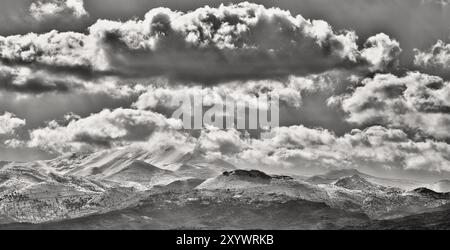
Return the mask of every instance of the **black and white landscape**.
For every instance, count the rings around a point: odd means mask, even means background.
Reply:
[[[252,2],[203,0],[128,1],[110,0],[1,0],[0,5],[0,229],[382,229],[450,229],[450,2],[443,0],[256,0]],[[278,101],[275,109],[260,102],[262,98]],[[195,101],[180,109],[181,101],[187,99]],[[244,119],[238,115],[242,102]],[[233,103],[232,113],[228,112],[228,103]],[[249,114],[256,110],[256,119]]]

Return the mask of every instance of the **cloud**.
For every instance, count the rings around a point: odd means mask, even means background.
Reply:
[[[123,97],[138,94],[143,91],[143,86],[138,83],[125,83],[116,77],[103,77],[95,79],[87,79],[74,75],[67,74],[59,72],[53,72],[43,69],[36,69],[25,66],[13,66],[13,67],[0,63],[0,90],[4,90],[10,92],[25,94],[39,94],[51,92],[67,94],[69,92],[74,92],[94,94],[103,93],[110,95],[112,97]]]
[[[84,0],[38,0],[30,4],[29,11],[31,16],[38,20],[42,20],[50,18],[53,18],[57,16],[62,16],[67,17],[68,15],[72,16],[76,18],[80,18],[88,16],[88,12],[84,9]]]
[[[189,82],[213,83],[222,81],[285,77],[291,75],[305,75],[336,69],[348,68],[359,71],[375,70],[380,71],[387,70],[396,64],[400,49],[397,42],[382,34],[369,38],[361,51],[358,47],[356,34],[352,31],[335,31],[327,22],[320,20],[308,20],[299,15],[295,16],[278,8],[266,8],[260,5],[244,3],[215,8],[205,7],[186,13],[174,11],[166,8],[156,8],[149,11],[143,20],[130,20],[125,22],[104,20],[99,20],[89,28],[87,34],[72,32],[56,32],[0,37],[0,60],[11,65],[31,65],[35,68],[46,68],[58,72],[64,71],[71,74],[77,73],[85,76],[112,75],[127,77],[138,77],[161,76]]]
[[[25,125],[26,121],[17,117],[13,114],[8,112],[6,112],[2,115],[0,115],[0,135],[3,135],[12,134],[16,129]]]
[[[0,64],[0,89],[16,92],[35,93],[50,92],[52,91],[65,92],[69,90],[69,86],[67,82],[61,79],[56,79],[42,71],[35,72],[29,68],[25,67],[10,67]]]
[[[9,91],[31,93],[56,92],[66,92],[75,90],[88,89],[94,92],[102,88],[95,85],[104,85],[105,79],[95,77],[91,77],[90,65],[95,59],[96,50],[94,45],[89,43],[87,37],[81,33],[51,31],[51,32],[39,35],[34,33],[5,37],[0,36],[0,89],[4,89]]]
[[[17,35],[4,37],[0,36],[0,51],[1,59],[6,62],[13,63],[32,64],[44,66],[63,67],[75,69],[79,68],[89,70],[92,65],[101,65],[104,61],[98,61],[99,55],[96,56],[97,52],[101,55],[95,41],[90,37],[82,33],[70,32],[59,32],[55,30],[42,34],[31,33],[24,35]]]
[[[398,67],[400,54],[402,50],[401,49],[398,41],[390,39],[385,33],[381,33],[367,39],[365,46],[361,53],[362,57],[366,59],[372,65],[368,68],[373,71],[384,71],[387,69],[394,69]]]
[[[415,54],[414,63],[416,66],[422,70],[443,76],[450,76],[450,44],[446,44],[440,40],[429,49],[424,51],[416,49],[414,50]]]
[[[135,141],[143,141],[157,131],[180,128],[182,121],[171,119],[166,119],[162,115],[147,111],[117,108],[119,109],[111,110],[106,109],[100,112],[81,119],[71,115],[70,120],[66,121],[61,124],[56,121],[49,122],[47,126],[42,128],[36,129],[30,132],[30,140],[27,145],[30,147],[35,147],[55,152],[61,153],[73,151],[91,151],[103,148],[108,148],[125,144]]]
[[[417,142],[410,140],[403,131],[396,129],[390,129],[379,126],[374,126],[361,130],[356,129],[349,133],[339,137],[326,130],[307,128],[303,126],[279,127],[266,134],[260,139],[251,139],[248,148],[239,154],[239,159],[255,166],[261,165],[272,166],[282,166],[294,168],[326,168],[330,169],[343,168],[368,168],[373,167],[378,170],[384,168],[395,168],[403,170],[422,170],[435,172],[450,171],[449,164],[450,145],[432,140]]]
[[[202,131],[201,135],[198,139],[198,144],[196,150],[210,156],[214,156],[219,157],[223,155],[233,155],[237,154],[243,150],[248,146],[246,141],[241,133],[234,129],[224,130],[220,130],[213,127],[209,127]]]
[[[424,171],[437,173],[450,171],[450,144],[429,139],[418,142],[410,139],[406,133],[399,129],[391,129],[380,126],[372,126],[362,130],[356,129],[342,136],[338,136],[326,129],[310,128],[300,125],[298,126],[280,127],[272,129],[258,138],[253,138],[244,132],[239,132],[233,129],[227,130],[221,130],[209,128],[203,130],[195,143],[197,152],[207,152],[208,156],[220,157],[234,163],[237,166],[247,168],[259,168],[272,169],[275,173],[281,169],[293,171],[297,170],[315,173],[329,169],[354,168],[362,170],[381,171],[388,169],[399,171]]]
[[[172,111],[180,107],[182,101],[187,97],[193,98],[196,97],[201,97],[205,107],[221,104],[225,105],[226,101],[230,101],[236,104],[246,105],[249,107],[258,107],[258,98],[266,95],[269,99],[276,98],[285,105],[292,107],[299,108],[302,103],[302,93],[309,93],[317,91],[330,91],[335,87],[333,81],[329,81],[327,74],[322,74],[318,75],[311,75],[304,77],[289,77],[284,80],[263,80],[233,81],[226,84],[222,84],[211,86],[191,86],[162,84],[149,86],[147,90],[140,96],[133,106],[139,109],[160,110]]]
[[[423,133],[438,139],[450,139],[450,82],[444,81],[442,78],[416,72],[409,72],[404,76],[400,77],[390,74],[378,74],[371,78],[367,78],[361,81],[361,86],[356,87],[353,93],[345,95],[340,97],[340,103],[343,109],[348,115],[347,120],[350,122],[363,125],[378,124],[404,129],[406,131],[411,131],[419,134]]]
[[[183,147],[189,152],[215,158],[221,158],[234,163],[239,167],[254,168],[269,167],[276,171],[281,168],[308,170],[346,168],[373,168],[377,170],[389,168],[401,170],[415,170],[437,172],[450,171],[450,144],[430,139],[414,142],[403,130],[376,126],[372,126],[362,130],[356,129],[339,137],[329,130],[302,126],[276,127],[262,134],[260,138],[254,138],[245,132],[232,129],[222,130],[212,127],[204,128],[197,137],[181,129],[181,121],[165,118],[161,115],[148,111],[118,108],[114,110],[107,110],[82,118],[72,114],[67,116],[62,120],[49,122],[46,127],[31,131],[30,140],[26,143],[28,147],[34,147],[55,152],[92,151],[123,146],[138,146],[153,150],[165,145]]]
[[[422,39],[436,41],[435,21],[424,24],[423,20],[440,20],[429,1],[409,3],[375,3],[364,1],[343,6],[323,0],[320,11],[313,10],[318,4],[295,4],[305,9],[290,10],[310,18],[320,16],[333,21],[311,20],[281,9],[246,3],[197,8],[181,7],[192,11],[182,12],[166,8],[153,8],[140,18],[128,19],[124,16],[110,20],[86,19],[92,26],[77,26],[77,32],[49,31],[48,27],[40,29],[47,33],[16,32],[23,35],[0,36],[0,94],[2,103],[10,103],[4,108],[28,119],[24,129],[30,129],[30,135],[5,141],[5,146],[36,148],[58,153],[96,150],[136,144],[150,146],[169,144],[188,147],[200,153],[233,161],[242,167],[259,166],[302,168],[378,167],[435,171],[448,171],[450,133],[450,87],[444,76],[448,69],[448,45],[441,41],[428,50],[416,52],[415,66],[425,72],[434,72],[441,77],[412,72],[399,76],[385,73],[397,71],[402,50],[397,39],[401,39],[410,63],[411,44],[426,44]],[[274,128],[260,137],[233,129],[223,130],[208,127],[200,131],[179,131],[180,121],[166,118],[180,104],[175,100],[201,94],[207,107],[224,102],[227,97],[252,104],[261,96],[278,97],[282,103],[281,118],[283,127]],[[82,1],[35,1],[32,8],[37,19],[52,22],[53,18],[87,16]],[[391,15],[402,9],[416,13],[422,8],[422,13],[408,17],[408,27],[414,27],[412,34],[406,35],[404,15]],[[55,119],[70,110],[81,115],[70,114],[60,119]],[[109,96],[125,97],[118,100],[109,100]],[[62,24],[62,30],[72,29],[70,25]],[[341,29],[347,27],[356,28],[358,32]],[[430,30],[430,36],[423,36],[423,30]],[[334,107],[326,106],[325,100],[329,100]],[[28,107],[31,100],[40,102]],[[94,18],[99,15],[88,9]],[[43,125],[43,119],[52,121]],[[357,22],[362,16],[365,22]],[[373,30],[387,32],[377,34]]]

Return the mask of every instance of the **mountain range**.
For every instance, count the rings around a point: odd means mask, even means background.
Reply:
[[[434,218],[447,217],[450,210],[449,180],[445,180],[435,183],[422,183],[418,181],[383,178],[366,174],[354,169],[340,169],[307,178],[285,174],[276,175],[250,169],[239,169],[227,161],[170,147],[148,150],[132,146],[118,149],[82,154],[70,154],[48,161],[26,162],[1,162],[0,167],[0,229],[16,228],[109,229],[308,229],[389,228],[397,222],[404,223],[405,228],[424,227],[427,213]]]

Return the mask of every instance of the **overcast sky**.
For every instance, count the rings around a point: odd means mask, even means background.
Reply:
[[[26,161],[52,158],[66,153],[93,151],[129,145],[153,145],[160,143],[191,145],[195,152],[228,160],[245,167],[269,166],[275,169],[294,169],[308,173],[336,168],[354,168],[385,175],[438,179],[450,177],[450,8],[446,0],[269,0],[249,2],[204,0],[128,0],[2,0],[0,4],[0,160],[17,160]],[[212,105],[228,96],[248,102],[262,95],[275,96],[281,100],[279,128],[274,128],[258,136],[233,129],[220,130],[209,127],[195,133],[177,130],[178,123],[170,118],[174,98],[201,93]]]

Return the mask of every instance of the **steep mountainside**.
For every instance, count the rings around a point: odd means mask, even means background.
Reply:
[[[311,183],[318,184],[330,184],[335,182],[344,177],[358,176],[367,180],[374,184],[375,184],[387,187],[391,187],[400,188],[406,190],[412,190],[419,187],[426,185],[426,183],[420,182],[413,180],[399,179],[395,179],[383,178],[369,175],[361,172],[355,169],[342,169],[338,170],[332,170],[327,173],[320,175],[313,176],[305,180]]]
[[[92,214],[106,212],[134,205],[141,197],[141,193],[133,188],[124,187],[91,179],[85,177],[73,176],[65,176],[54,173],[47,174],[32,168],[21,166],[15,166],[13,164],[0,170],[0,213],[4,219],[0,223],[15,222],[31,222],[36,223],[67,218],[75,218]]]

